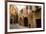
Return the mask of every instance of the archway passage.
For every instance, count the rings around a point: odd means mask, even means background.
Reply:
[[[24,17],[24,26],[27,27],[28,27],[28,18],[26,17]]]

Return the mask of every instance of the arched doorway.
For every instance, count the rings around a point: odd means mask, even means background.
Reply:
[[[27,27],[28,27],[28,18],[26,17],[24,17],[24,26]]]

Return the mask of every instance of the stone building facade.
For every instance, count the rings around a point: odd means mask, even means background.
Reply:
[[[33,10],[33,5],[31,10],[29,5],[27,9],[26,8],[26,7],[21,10],[18,16],[18,20],[20,25],[31,28],[36,28],[37,26],[36,19],[40,19],[41,21],[41,9],[40,8],[36,9],[34,7],[35,10],[33,12],[32,8]],[[22,13],[21,14],[21,12],[22,12]],[[41,22],[40,21],[40,23],[41,23]]]

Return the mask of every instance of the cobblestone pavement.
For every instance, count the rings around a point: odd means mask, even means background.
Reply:
[[[10,29],[22,29],[27,28],[29,27],[25,27],[18,24],[10,24]]]

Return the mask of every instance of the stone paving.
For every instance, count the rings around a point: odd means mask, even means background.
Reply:
[[[16,23],[17,24],[10,24],[10,29],[22,29],[27,28],[29,27],[25,27],[20,25]]]

